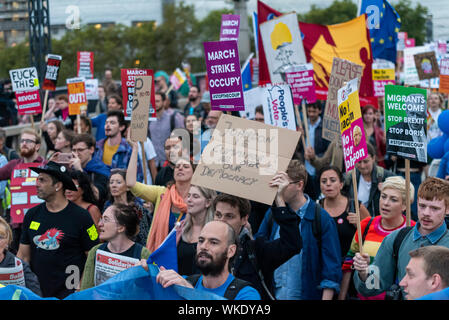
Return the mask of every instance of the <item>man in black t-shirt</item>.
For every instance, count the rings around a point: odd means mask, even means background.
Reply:
[[[31,168],[39,174],[36,182],[37,196],[46,201],[30,209],[25,215],[19,249],[17,256],[30,263],[31,269],[38,276],[42,291],[43,297],[54,297],[62,299],[74,292],[79,285],[81,275],[86,259],[88,251],[99,242],[96,228],[88,211],[67,200],[64,195],[65,189],[78,190],[68,174],[66,168],[54,162],[49,162],[44,168]]]

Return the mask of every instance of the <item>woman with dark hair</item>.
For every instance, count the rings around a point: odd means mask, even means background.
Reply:
[[[57,152],[64,153],[71,153],[71,146],[75,133],[71,130],[67,129],[63,129],[57,136],[55,141],[54,148]]]
[[[75,120],[73,132],[78,133],[78,131],[79,129],[80,133],[86,133],[91,134],[92,128],[92,123],[89,117],[85,115],[81,115],[80,118]],[[77,128],[80,126],[80,129]]]
[[[77,189],[77,192],[67,189],[66,188],[65,194],[66,198],[81,207],[87,210],[90,214],[98,231],[98,224],[101,217],[101,213],[97,205],[97,200],[94,195],[91,182],[89,177],[85,172],[74,170],[70,172],[71,178]]]
[[[85,266],[81,283],[81,290],[87,289],[98,285],[107,280],[112,275],[101,272],[96,273],[96,269],[100,263],[97,260],[97,254],[101,254],[107,256],[112,254],[127,257],[132,259],[127,259],[130,266],[135,265],[140,262],[140,259],[148,259],[150,252],[142,245],[133,240],[139,232],[140,212],[134,204],[128,205],[117,203],[108,207],[100,220],[100,228],[99,237],[102,243],[92,248],[89,252]]]
[[[366,141],[370,143],[376,149],[376,153],[377,165],[386,168],[384,160],[386,153],[386,142],[383,129],[377,125],[376,118],[376,110],[374,106],[368,104],[361,108],[362,116],[364,127]]]
[[[109,180],[108,187],[109,191],[108,200],[105,204],[104,209],[106,210],[109,206],[118,204],[129,205],[135,205],[140,213],[141,215],[140,230],[136,237],[135,241],[145,246],[150,227],[152,219],[151,212],[143,206],[142,201],[134,196],[133,194],[128,188],[126,184],[126,170],[117,168],[111,170],[111,174]]]
[[[59,133],[65,129],[64,125],[61,121],[57,120],[52,120],[47,123],[41,122],[40,127],[42,131],[42,135],[45,140],[47,148],[47,158],[48,160],[55,151],[55,147],[56,139]]]
[[[342,262],[348,251],[356,229],[357,223],[354,205],[354,201],[346,196],[342,194],[342,190],[344,182],[342,173],[337,166],[326,166],[321,169],[318,176],[320,185],[321,193],[325,196],[319,202],[321,206],[334,220],[336,224],[339,238],[342,258]],[[360,203],[360,220],[370,216],[368,210]]]

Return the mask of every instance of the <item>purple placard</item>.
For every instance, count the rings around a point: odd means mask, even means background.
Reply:
[[[286,70],[286,79],[292,90],[293,100],[295,105],[300,105],[303,98],[309,103],[314,103],[317,99],[316,97],[314,75],[313,64],[306,64],[304,65],[292,66]]]
[[[204,42],[205,58],[208,79],[208,83],[211,99],[211,106],[212,110],[232,111],[240,111],[244,110],[244,100],[237,41]]]
[[[238,40],[239,36],[239,33],[240,15],[227,14],[223,14],[222,17],[221,24],[220,37],[220,41],[235,40],[239,41]]]

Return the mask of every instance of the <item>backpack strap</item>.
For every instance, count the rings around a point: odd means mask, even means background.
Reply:
[[[312,232],[317,241],[318,245],[319,253],[321,253],[322,241],[322,235],[321,216],[321,206],[317,203],[315,203],[315,215],[314,220],[312,224]]]
[[[229,300],[234,300],[237,295],[244,287],[250,286],[252,285],[248,282],[238,278],[234,278],[227,288],[224,294],[224,298],[228,299]]]
[[[362,241],[360,242],[360,246],[364,243],[366,236],[368,232],[369,228],[372,223],[373,219],[374,221],[374,216],[373,218],[372,216],[365,228],[362,236]]]
[[[201,274],[194,274],[189,276],[185,279],[194,287],[195,287],[198,281],[201,276]]]
[[[400,247],[403,241],[406,236],[413,228],[412,226],[408,227],[405,227],[400,230],[395,238],[393,245],[393,251],[392,256],[394,260],[394,269],[395,267],[394,274],[396,278],[398,260],[398,256]]]

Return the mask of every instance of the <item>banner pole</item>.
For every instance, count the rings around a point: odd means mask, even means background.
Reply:
[[[411,226],[411,215],[410,190],[410,160],[408,159],[404,159],[405,161],[405,166],[406,194],[406,225],[407,227]]]
[[[305,99],[302,99],[301,105],[302,103],[302,109],[304,124],[305,133],[307,141],[307,145],[311,146],[309,138],[308,124],[306,108]]]
[[[42,114],[41,121],[41,123],[45,122],[45,115],[47,107],[48,95],[49,91],[47,90],[45,90],[44,102]],[[39,135],[42,136],[42,130],[43,129],[39,128]]]
[[[294,105],[294,109],[296,118],[296,120],[298,128],[302,128],[302,123],[299,112],[299,105]],[[304,136],[304,134],[301,134],[301,138],[304,150],[305,152],[306,148],[306,144]]]
[[[361,228],[360,216],[360,212],[358,200],[357,185],[356,176],[356,172],[355,167],[352,171],[352,178],[354,194],[354,203],[356,211],[357,229],[358,236],[359,242],[359,250],[360,254],[364,254],[362,249],[363,245],[362,240],[363,242]]]
[[[29,116],[31,121],[33,131],[34,130],[35,130],[34,115],[30,114]]]

